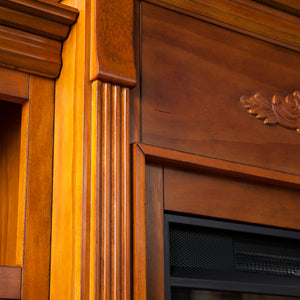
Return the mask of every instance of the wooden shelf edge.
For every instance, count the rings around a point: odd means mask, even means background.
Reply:
[[[21,299],[21,280],[22,268],[20,267],[16,267],[0,266],[0,299]]]
[[[242,179],[262,182],[275,185],[293,188],[300,189],[300,176],[297,175],[269,169],[233,162],[223,160],[209,157],[172,150],[144,144],[137,144],[148,160],[160,162],[165,162],[170,164],[202,170],[213,173]]]
[[[300,18],[296,16],[269,6],[257,2],[245,0],[172,0],[143,0],[146,2],[152,3],[202,20],[246,34],[296,51],[300,51]]]

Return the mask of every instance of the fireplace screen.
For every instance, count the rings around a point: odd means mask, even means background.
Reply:
[[[289,299],[300,295],[300,233],[296,231],[243,224],[165,214],[165,250],[166,300],[226,299],[257,300]]]

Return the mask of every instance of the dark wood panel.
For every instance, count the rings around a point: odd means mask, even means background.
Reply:
[[[164,285],[164,236],[163,197],[163,169],[162,165],[156,164],[146,164],[145,174],[146,186],[146,228],[146,255],[147,299],[164,299],[165,288]]]
[[[167,167],[164,172],[164,181],[165,209],[172,211],[240,221],[275,226],[297,229],[300,229],[300,219],[299,214],[300,204],[299,200],[300,196],[299,190],[280,187],[273,185],[243,181],[237,178],[234,178],[206,173],[197,172],[190,170],[179,169]]]
[[[21,268],[17,267],[6,267],[0,266],[0,299],[21,299]]]
[[[276,93],[285,96],[292,93],[299,86],[298,71],[300,64],[299,53],[226,29],[147,3],[143,3],[142,14],[142,142],[154,145],[262,167],[300,175],[300,162],[298,151],[300,144],[299,135],[293,130],[288,130],[279,126],[267,126],[248,114],[240,103],[240,96],[248,97],[259,91],[269,99]]]

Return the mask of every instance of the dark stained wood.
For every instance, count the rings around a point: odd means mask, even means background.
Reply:
[[[22,103],[26,102],[28,98],[29,88],[29,74],[3,68],[0,67],[0,78],[1,76],[0,85],[0,99],[6,101],[18,103]]]
[[[300,37],[299,33],[300,19],[294,16],[286,13],[252,1],[244,0],[228,0],[225,2],[221,0],[146,0],[148,1],[190,16],[217,24],[227,28],[265,40],[291,49],[300,50]]]
[[[142,142],[148,144],[221,159],[294,174],[300,174],[300,162],[298,151],[300,144],[299,136],[293,131],[287,130],[279,126],[269,127],[246,114],[240,102],[240,96],[248,97],[258,92],[269,98],[276,94],[287,96],[299,86],[298,73],[300,66],[300,56],[296,52],[207,23],[200,20],[143,2],[142,13],[142,89],[141,101],[142,105]]]
[[[146,254],[147,290],[147,299],[164,299],[165,290],[164,283],[165,279],[164,274],[164,219],[163,212],[164,208],[163,189],[163,165],[148,163],[145,170],[146,190],[145,206],[146,212]]]
[[[185,168],[185,167],[217,174],[259,182],[263,182],[271,184],[299,189],[300,187],[300,177],[296,175],[266,169],[217,159],[172,150],[143,144],[138,144],[148,160],[164,163],[164,162]]]
[[[21,273],[22,269],[19,267],[6,267],[0,266],[0,299],[21,299]]]
[[[145,156],[138,144],[133,144],[133,167],[132,171],[133,177],[133,295],[133,300],[147,300],[146,259],[146,226],[145,203]]]
[[[91,79],[94,80],[99,80],[123,86],[132,87],[136,85],[136,75],[134,59],[133,42],[133,1],[129,0],[112,1],[110,0],[100,0],[98,1],[92,0],[92,50]]]
[[[266,184],[249,182],[233,178],[188,170],[171,168],[166,167],[164,171],[164,181],[165,209],[170,211],[193,214],[212,217],[281,227],[295,229],[300,229],[300,219],[299,214],[300,204],[299,199],[300,195],[300,191]]]
[[[20,30],[60,41],[64,41],[69,32],[70,26],[75,22],[79,12],[75,9],[61,4],[57,4],[52,1],[43,1],[21,0],[0,0],[0,24],[3,25]]]
[[[18,207],[18,196],[19,174],[20,152],[21,119],[21,105],[0,101],[0,185],[0,265],[12,266],[16,266],[17,245],[18,217],[19,212]]]
[[[25,236],[22,299],[48,299],[49,295],[50,269],[50,244],[51,222],[52,188],[52,172],[53,138],[54,84],[52,80],[42,78],[32,75],[30,78],[30,97],[28,149],[27,174],[26,210],[25,223]]]
[[[298,0],[254,0],[256,1],[267,5],[272,7],[289,13],[298,16],[300,16],[300,4]]]

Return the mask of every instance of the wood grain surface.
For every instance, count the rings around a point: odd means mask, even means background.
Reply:
[[[147,0],[147,2],[151,2],[156,4],[182,13],[206,21],[249,35],[292,49],[300,51],[300,37],[299,33],[300,19],[291,14],[286,13],[258,3],[260,1],[236,0],[228,0],[225,2],[221,0]],[[289,4],[284,7],[288,8]]]
[[[29,74],[8,69],[0,67],[0,78],[1,76],[0,85],[0,99],[7,101],[21,104],[27,101],[29,96]]]
[[[21,275],[22,269],[17,267],[6,267],[0,266],[0,299],[21,299]]]
[[[24,262],[22,292],[22,299],[49,299],[50,267],[50,244],[51,222],[52,192],[52,167],[53,145],[54,95],[54,83],[52,80],[39,77],[32,75],[30,78],[30,89],[29,102],[30,100],[28,127],[28,147],[27,170],[26,204],[25,227]]]
[[[246,114],[239,100],[241,96],[250,96],[254,93],[259,92],[270,98],[276,93],[284,96],[293,92],[298,87],[297,71],[300,66],[300,58],[296,52],[231,31],[148,3],[143,3],[142,14],[142,87],[141,101],[142,105],[142,142],[144,143],[227,160],[300,175],[300,162],[298,154],[300,139],[296,133],[277,126],[275,128],[266,126]]]
[[[20,149],[21,121],[21,105],[0,101],[0,126],[2,129],[0,132],[0,211],[0,265],[12,266],[16,266],[17,233],[18,223],[18,197],[19,175]],[[23,216],[23,223],[24,221],[24,214]]]
[[[163,165],[152,163],[147,163],[145,170],[145,196],[146,224],[146,268],[147,290],[147,299],[164,299],[165,293],[164,255],[164,200],[163,189],[164,191],[163,182]]]
[[[186,213],[217,218],[221,218],[238,221],[275,226],[293,229],[300,229],[300,220],[298,212],[300,208],[299,198],[300,194],[299,190],[284,188],[272,185],[250,182],[239,179],[188,170],[172,168],[167,167],[164,171],[164,181],[165,209],[172,212]]]
[[[131,279],[129,275],[131,271],[130,230],[129,165],[129,92],[127,88],[94,81],[93,86],[92,113],[93,111],[92,141],[93,149],[92,164],[94,188],[92,195],[92,214],[91,259],[91,264],[97,262],[95,266],[89,266],[96,273],[91,273],[91,280],[90,299],[129,299],[131,292]]]
[[[128,0],[113,1],[107,0],[92,0],[92,46],[91,51],[92,55],[91,68],[91,79],[117,84],[122,86],[133,87],[136,83],[136,76],[134,56],[133,45],[133,29],[134,15],[133,6],[134,1]]]

